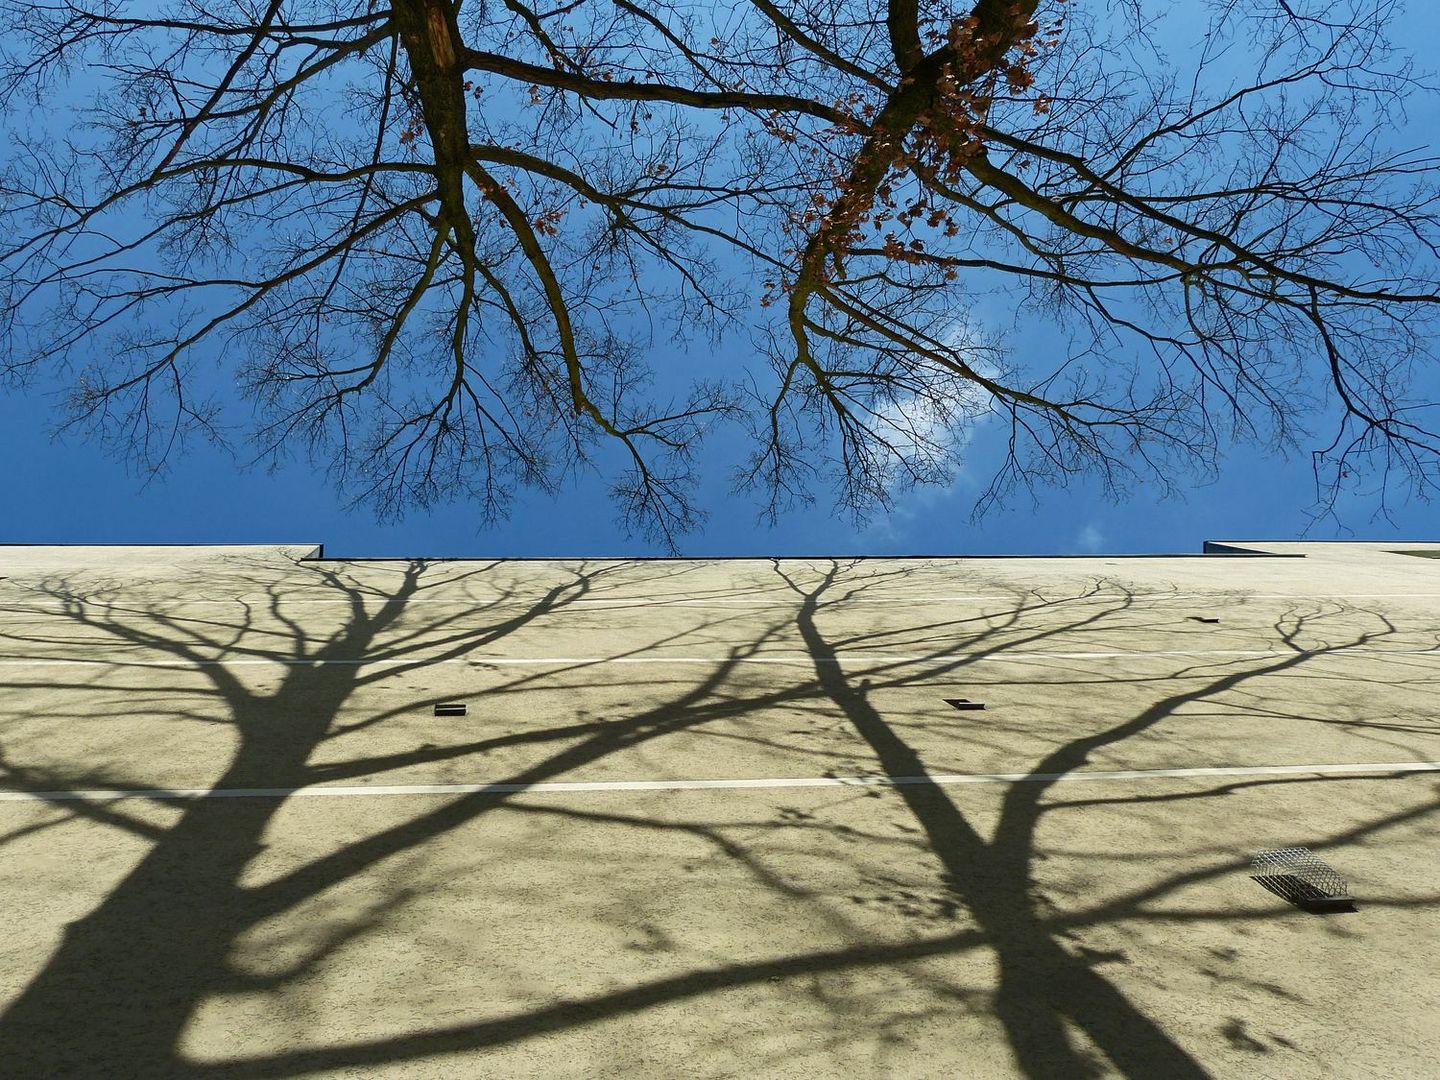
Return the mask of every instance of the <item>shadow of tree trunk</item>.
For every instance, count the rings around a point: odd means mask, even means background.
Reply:
[[[987,842],[941,786],[905,785],[894,788],[922,828],[934,853],[944,868],[945,884],[969,910],[998,957],[999,985],[993,1005],[1024,1074],[1036,1078],[1085,1078],[1097,1075],[1096,1063],[1068,1035],[1066,1020],[1078,1026],[1124,1075],[1133,1077],[1201,1078],[1209,1074],[1153,1021],[1082,960],[1067,953],[1036,914],[1031,896],[1030,837],[1037,818],[1032,814],[1015,821],[1004,816],[993,841]],[[820,686],[843,712],[874,753],[882,772],[892,776],[921,777],[930,774],[921,757],[887,722],[869,700],[869,681],[854,686],[838,663],[816,662],[815,673]],[[821,597],[835,582],[838,567],[832,566],[817,588],[807,590],[790,583],[802,597],[796,623],[808,652],[817,659],[834,654],[815,617]],[[1125,735],[1149,727],[1178,703],[1214,691],[1177,696],[1124,727]],[[1069,758],[1062,750],[1048,760],[1056,763]],[[1006,815],[1016,819],[1016,810],[1007,804]],[[1012,790],[1028,789],[1027,784],[1012,785]]]
[[[210,995],[240,989],[227,958],[244,931],[397,854],[411,849],[510,801],[510,794],[486,791],[459,798],[336,850],[274,880],[253,887],[240,884],[243,872],[262,849],[265,830],[286,804],[286,798],[196,799],[187,805],[176,823],[155,835],[153,846],[90,913],[72,923],[43,968],[0,1016],[0,1063],[24,1076],[193,1076],[214,1067],[184,1061],[179,1051],[183,1029],[198,1005]],[[517,616],[427,641],[423,630],[385,638],[416,595],[425,564],[413,563],[376,613],[367,613],[361,595],[322,570],[325,582],[349,600],[349,619],[318,650],[307,648],[303,626],[273,609],[295,640],[289,655],[269,654],[288,667],[279,688],[266,696],[254,692],[188,641],[93,618],[82,600],[66,596],[68,616],[83,625],[102,628],[130,644],[165,650],[205,671],[239,739],[236,750],[213,788],[286,790],[393,766],[389,757],[345,767],[309,763],[354,691],[372,679],[360,661],[398,652],[396,637],[427,653],[413,660],[415,668],[496,641],[583,593],[590,577],[552,589]],[[745,709],[742,702],[707,710],[697,708],[733,671],[733,661],[722,663],[673,701],[622,721],[593,725],[561,725],[536,738],[495,737],[485,745],[584,737],[507,779],[517,787],[547,780],[651,738]],[[146,613],[167,627],[175,624],[161,615]]]
[[[157,1077],[194,1074],[176,1055],[181,1034],[195,1007],[209,995],[231,989],[227,957],[237,938],[271,909],[264,895],[241,885],[242,873],[261,850],[266,829],[287,802],[280,798],[194,799],[99,905],[67,928],[59,948],[0,1018],[0,1060],[13,1075],[44,1077],[83,1074]],[[263,695],[249,689],[220,663],[206,663],[194,643],[114,622],[103,624],[72,601],[69,614],[85,625],[99,626],[132,644],[171,651],[183,661],[198,662],[227,711],[238,743],[228,765],[212,783],[216,789],[302,789],[320,778],[309,762],[354,690],[370,679],[362,664],[385,632],[392,629],[420,588],[426,564],[414,562],[375,612],[367,612],[362,592],[324,570],[315,571],[348,607],[348,619],[316,649],[309,646],[302,626],[284,615],[272,597],[272,608],[293,638],[292,652],[270,656],[288,666],[277,690]],[[564,589],[553,589],[518,616],[439,641],[457,651],[511,632],[555,605]]]

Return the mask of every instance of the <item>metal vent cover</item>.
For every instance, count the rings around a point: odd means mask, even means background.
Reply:
[[[1336,870],[1303,845],[1261,851],[1252,858],[1252,878],[1268,890],[1307,910],[1347,910],[1353,908],[1347,880]]]

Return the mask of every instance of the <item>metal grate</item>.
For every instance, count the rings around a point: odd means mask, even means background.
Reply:
[[[1321,910],[1353,907],[1346,878],[1303,845],[1262,851],[1252,858],[1252,878],[1270,891],[1303,908]]]
[[[984,710],[986,706],[983,702],[976,702],[961,698],[954,698],[952,699],[943,699],[945,703],[958,710],[966,711],[971,710]]]
[[[434,715],[439,716],[464,716],[467,712],[467,706],[463,703],[437,703],[434,707]]]

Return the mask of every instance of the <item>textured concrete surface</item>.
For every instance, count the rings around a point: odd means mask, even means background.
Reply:
[[[1440,546],[1228,542],[1225,547],[1272,554],[1120,559],[348,562],[307,559],[315,546],[206,548],[0,547],[0,793],[50,793],[0,804],[0,1076],[1263,1076],[1440,1076],[1440,867],[1435,841],[1440,775],[1395,765],[1440,761],[1440,560],[1393,553]],[[1350,877],[1358,911],[1321,917],[1293,909],[1247,876],[1256,849],[1306,843]],[[550,782],[905,775],[1027,772],[1062,779],[952,786],[555,791]],[[1073,782],[1094,771],[1388,763],[1375,770]],[[116,790],[326,788],[375,788],[346,797],[109,798]],[[380,795],[381,787],[495,782],[533,790]],[[434,703],[459,700],[468,716],[434,717]],[[985,702],[984,711],[956,712],[951,696]]]

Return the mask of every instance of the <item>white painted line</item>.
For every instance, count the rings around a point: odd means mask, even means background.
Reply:
[[[1440,656],[1439,646],[1420,649],[1343,647],[1305,650],[1156,650],[1044,652],[1033,651],[933,654],[891,654],[856,652],[843,656],[798,654],[740,657],[723,656],[543,657],[466,657],[429,660],[423,658],[308,660],[257,658],[193,661],[171,660],[74,658],[0,658],[0,667],[128,667],[182,669],[197,667],[290,666],[364,666],[368,667],[464,665],[482,667],[522,666],[669,665],[771,664],[775,665],[926,663],[1001,663],[1022,660],[1069,660],[1171,658],[1218,658],[1259,659],[1276,657],[1375,656]]]
[[[1317,601],[1384,598],[1429,599],[1440,598],[1440,593],[1283,593],[1261,594],[1235,590],[1209,593],[1140,593],[1104,592],[1049,600],[1035,594],[1021,593],[1025,600],[1073,604],[1117,600],[1169,600],[1226,604],[1254,600]],[[772,599],[747,599],[662,597],[561,599],[542,611],[549,616],[584,607],[613,608],[646,608],[679,606],[718,607],[797,608],[801,601],[797,596],[782,596]],[[819,602],[818,608],[876,604],[928,605],[953,602],[990,601],[1014,607],[1017,593],[838,598]],[[434,604],[482,608],[536,607],[537,600],[503,597],[483,598],[414,597],[403,605]],[[269,608],[271,597],[224,599],[171,597],[153,606],[156,611],[193,606],[233,606],[241,604]],[[350,599],[326,599],[310,600],[284,600],[279,606],[284,610],[299,607],[331,606],[352,607]],[[53,611],[55,606],[42,606],[43,600],[24,605],[5,606],[11,610]],[[141,601],[116,602],[117,607],[125,611]],[[365,597],[368,602],[385,602],[386,597]]]
[[[555,613],[579,607],[732,606],[743,607],[798,607],[802,598],[793,594],[779,594],[773,597],[729,598],[698,598],[678,596],[611,598],[596,597],[562,598],[555,601],[546,611]],[[819,602],[819,608],[860,604],[922,604],[959,601],[992,601],[1014,605],[1017,593],[1004,594],[933,595],[838,598]],[[499,607],[534,607],[539,601],[538,597],[523,599],[511,597],[414,597],[404,602],[405,607],[423,604],[446,604],[454,606]],[[244,599],[180,598],[171,597],[157,603],[156,607],[165,609],[181,606],[235,606],[241,604],[269,609],[271,598]],[[326,606],[352,607],[354,601],[339,598],[281,600],[280,608]],[[114,605],[123,610],[143,602],[139,599],[114,601]],[[368,603],[383,603],[391,598],[383,596],[367,596],[362,599]],[[1135,598],[1166,598],[1174,594],[1158,593],[1141,595],[1131,594]],[[1071,599],[1100,599],[1106,594],[1101,594]],[[39,608],[47,602],[42,599],[33,602],[32,607]],[[43,610],[53,610],[61,605],[49,604]]]
[[[315,786],[299,788],[209,789],[113,789],[34,791],[0,790],[0,801],[109,801],[137,798],[179,801],[222,798],[346,797],[495,794],[558,794],[582,792],[766,789],[848,787],[942,786],[1037,782],[1054,783],[1254,776],[1319,776],[1376,773],[1404,774],[1440,772],[1440,761],[1413,761],[1409,762],[1316,764],[1280,766],[1249,766],[1044,773],[937,774],[922,776],[868,776],[637,781],[590,781],[523,783]]]
[[[678,657],[470,658],[460,662],[481,666],[549,664],[707,664],[735,663],[810,664],[815,663],[838,664],[851,662],[892,663],[949,662],[1004,662],[1015,660],[1144,658],[1149,657],[1185,658],[1202,657],[1261,658],[1298,655],[1313,656],[1361,654],[1370,655],[1425,655],[1440,656],[1440,646],[1421,649],[1385,649],[1345,648],[1302,650],[1177,650],[1079,651],[1065,652],[1029,651],[935,654],[883,654],[858,651],[844,656],[814,656],[803,654],[769,657]]]

